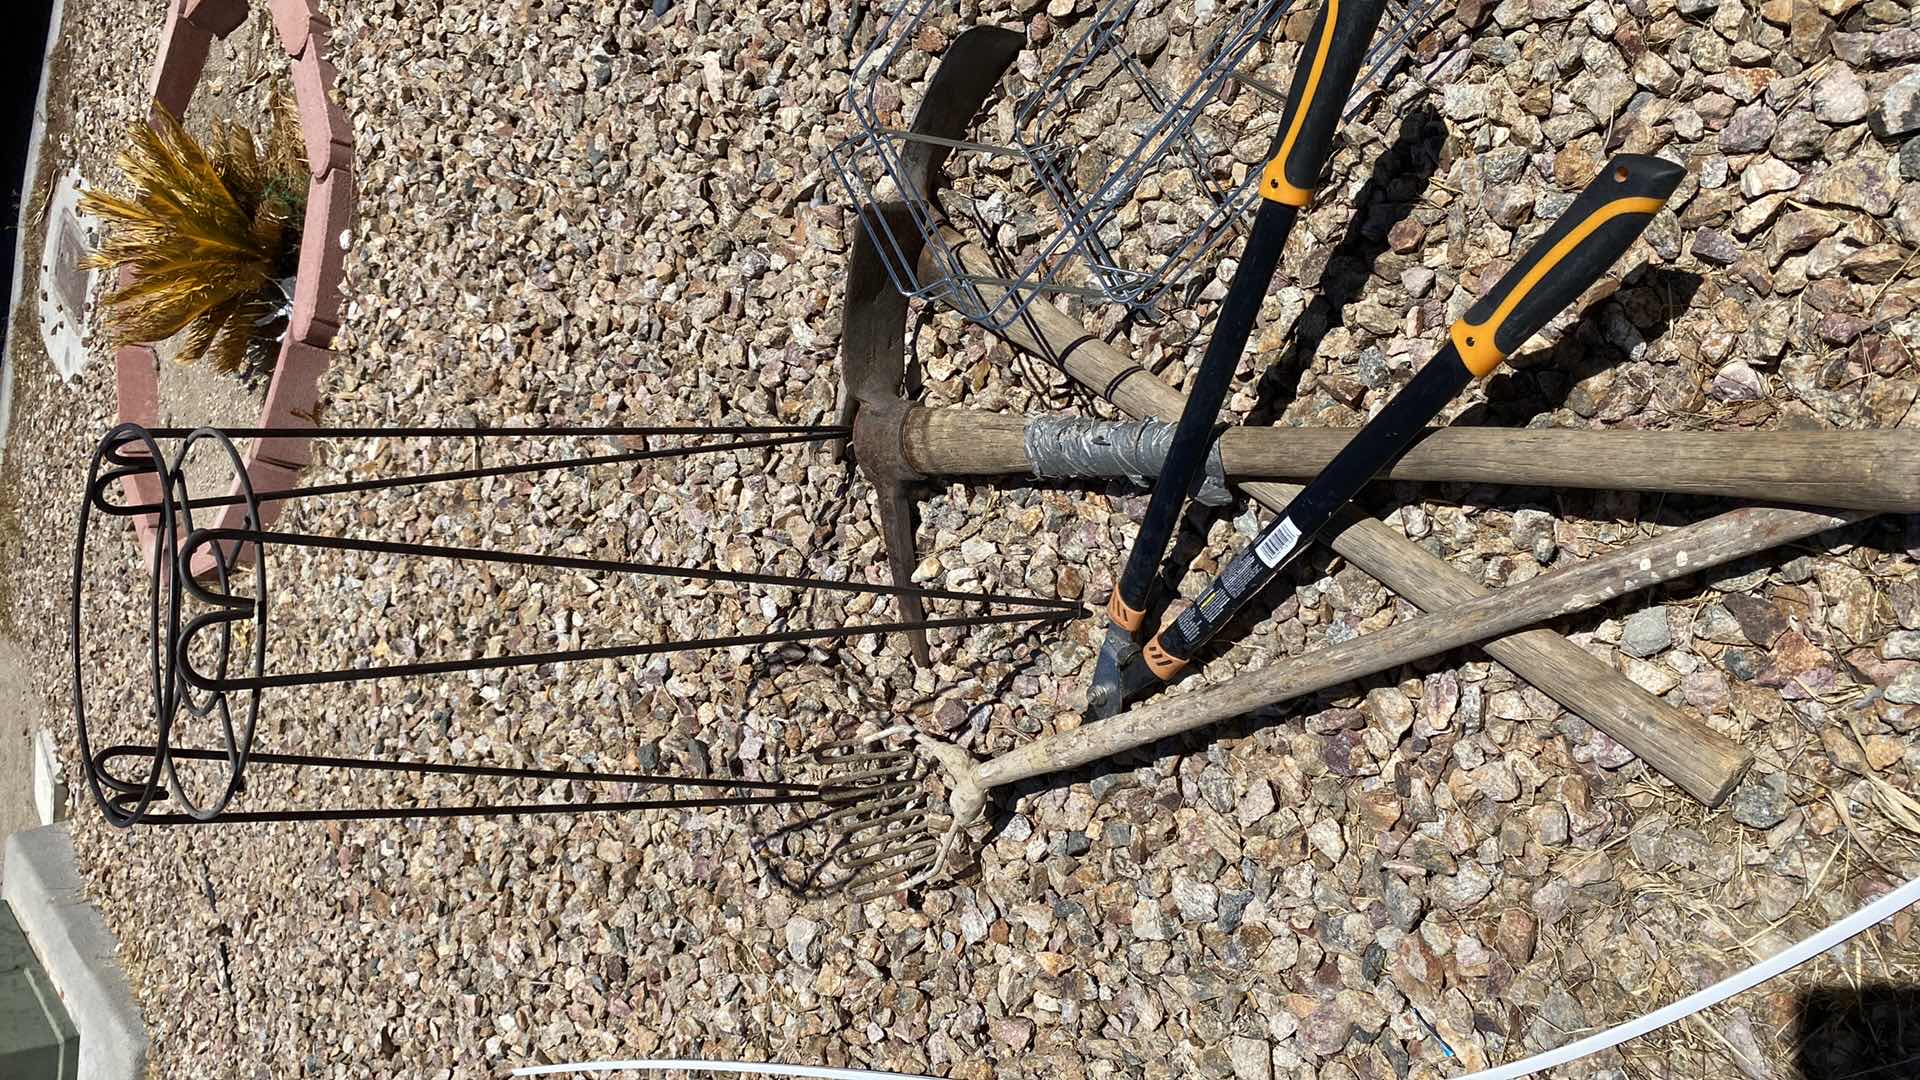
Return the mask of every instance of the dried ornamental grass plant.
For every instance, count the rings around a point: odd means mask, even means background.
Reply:
[[[133,188],[129,198],[88,191],[80,206],[106,222],[105,239],[87,261],[88,267],[112,270],[131,266],[136,277],[106,297],[106,324],[116,346],[158,341],[187,332],[176,362],[191,363],[204,359],[223,373],[240,370],[255,345],[268,357],[275,329],[284,327],[298,251],[305,196],[292,103],[284,95],[274,102],[270,131],[264,147],[243,125],[215,119],[208,151],[170,113],[155,104],[152,123],[136,123],[118,163]]]

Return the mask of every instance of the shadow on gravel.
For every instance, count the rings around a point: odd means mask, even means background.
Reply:
[[[1796,1063],[1800,1080],[1890,1080],[1920,1076],[1920,986],[1870,983],[1858,987],[1840,986],[1822,987],[1802,995]]]

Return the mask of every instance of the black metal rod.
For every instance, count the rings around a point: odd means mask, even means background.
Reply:
[[[176,651],[179,674],[195,688],[214,691],[251,691],[272,688],[425,676],[602,659],[611,659],[731,647],[842,639],[864,635],[1023,622],[1057,621],[1072,617],[1072,611],[1011,613],[851,626],[813,628],[804,630],[690,639],[659,643],[647,643],[425,663],[293,673],[242,678],[210,678],[192,667],[189,645],[196,632],[220,618],[218,614],[197,617],[183,630]]]
[[[180,560],[190,562],[206,545],[230,541],[269,546],[297,547],[562,569],[630,574],[892,596],[913,596],[921,599],[1013,604],[1076,612],[1084,610],[1077,601],[1023,595],[970,592],[669,565],[520,552],[513,552],[261,530],[217,528],[194,530],[181,545]],[[247,599],[213,595],[191,582],[186,586],[205,602],[232,606]]]
[[[816,784],[717,777],[690,777],[650,774],[458,764],[263,752],[249,752],[246,756],[248,763],[324,768],[357,769],[424,774],[497,777],[507,779],[555,780],[683,786],[820,794],[839,794],[847,788]],[[226,750],[168,747],[168,755],[178,759],[229,762],[230,756]],[[122,743],[103,750],[97,759],[102,763],[115,757],[153,754],[155,747]]]
[[[147,434],[158,439],[181,439],[201,430],[211,430],[230,438],[370,438],[393,437],[518,437],[726,435],[785,434],[819,434],[830,437],[851,437],[851,427],[830,425],[733,425],[729,426],[477,426],[455,427],[417,426],[378,427],[216,427],[208,428],[180,427],[147,429]]]
[[[642,450],[603,455],[458,470],[254,492],[254,501],[280,501],[317,496],[360,493],[410,486],[418,486],[583,467],[625,463],[830,440],[842,435],[810,433],[696,446]],[[98,509],[115,516],[137,516],[159,512],[160,504],[150,503],[116,506],[104,500],[106,485],[98,485],[95,496]],[[238,504],[247,501],[245,495],[229,494],[194,498],[174,503],[176,508],[197,509]]]
[[[584,804],[562,803],[502,804],[449,807],[392,808],[351,808],[278,811],[222,811],[216,817],[200,818],[182,814],[144,814],[136,823],[146,825],[184,825],[454,818],[475,816],[605,813],[650,810],[780,805],[820,801],[819,795],[798,796],[762,796],[724,797],[672,800],[632,800]]]

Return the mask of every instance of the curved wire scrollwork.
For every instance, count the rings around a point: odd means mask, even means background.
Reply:
[[[128,422],[110,430],[93,453],[76,531],[70,604],[70,649],[73,707],[84,772],[94,801],[111,823],[122,828],[148,819],[162,801],[175,808],[174,815],[201,822],[217,819],[245,786],[244,776],[259,717],[260,691],[251,689],[238,727],[225,689],[194,689],[182,677],[183,643],[192,629],[217,623],[215,670],[224,678],[233,669],[233,622],[251,618],[254,635],[247,669],[256,678],[264,673],[267,642],[267,581],[265,559],[252,559],[254,598],[234,597],[231,577],[240,548],[213,549],[210,571],[219,592],[211,592],[188,572],[194,554],[207,548],[195,540],[192,494],[184,465],[196,443],[211,442],[222,449],[238,480],[238,499],[245,507],[244,521],[251,527],[260,520],[259,505],[239,451],[223,432],[202,428],[187,434],[170,462],[153,433]],[[111,747],[94,753],[88,720],[82,651],[88,538],[95,512],[114,513],[105,492],[125,482],[151,476],[159,480],[149,589],[147,641],[153,736],[144,778],[114,771],[113,762],[128,755],[125,747]],[[210,801],[197,802],[182,779],[172,738],[183,710],[191,718],[211,721],[222,737],[218,760],[226,763],[226,776]],[[183,628],[184,600],[188,594],[217,608]]]

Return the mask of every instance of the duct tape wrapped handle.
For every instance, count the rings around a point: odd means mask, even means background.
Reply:
[[[1040,417],[1027,422],[1023,443],[1036,479],[1081,478],[1122,475],[1145,487],[1161,471],[1174,438],[1175,424],[1156,420],[1117,422],[1077,417]],[[1206,506],[1218,507],[1231,501],[1220,443],[1216,437],[1209,450],[1205,470],[1192,497]]]

